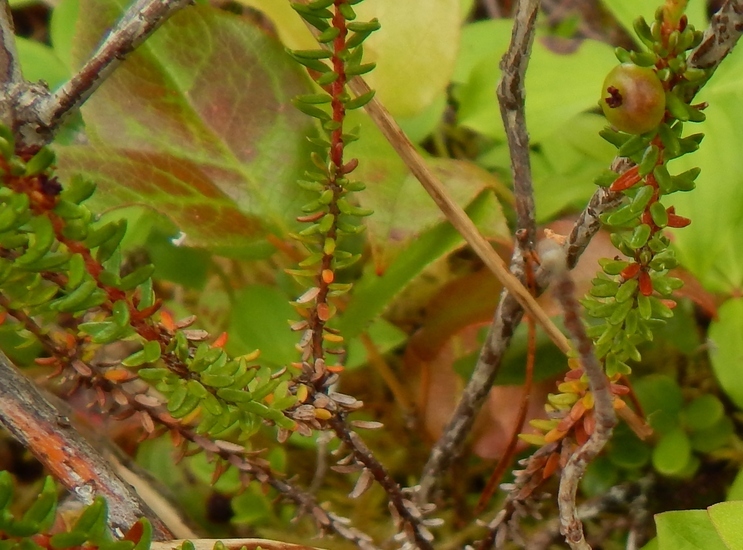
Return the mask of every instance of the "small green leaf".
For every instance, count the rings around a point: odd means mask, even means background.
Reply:
[[[330,114],[322,109],[318,108],[295,99],[292,102],[296,108],[305,114],[312,117],[322,120],[330,120],[331,118]]]
[[[217,396],[222,399],[229,402],[234,403],[241,404],[249,402],[253,400],[253,398],[250,392],[242,390],[237,390],[229,388],[222,388],[217,391]]]
[[[639,175],[643,177],[647,175],[652,172],[658,160],[660,153],[659,148],[655,145],[651,145],[645,152],[639,165]]]
[[[13,497],[13,480],[11,475],[7,471],[3,470],[0,473],[0,511],[5,510],[12,501]]]
[[[61,550],[80,546],[87,542],[87,534],[83,532],[72,531],[67,533],[59,533],[52,536],[50,542],[51,547],[57,550]]]
[[[86,538],[95,536],[99,530],[106,529],[107,509],[107,504],[103,498],[99,497],[89,506],[88,506],[80,516],[72,529],[72,533],[79,533],[85,535]]]
[[[641,213],[651,200],[655,191],[652,185],[644,185],[639,188],[636,194],[629,205],[630,209],[633,213]]]
[[[143,349],[131,355],[122,361],[123,366],[134,367],[142,365],[142,364],[151,363],[159,359],[161,350],[159,342],[155,341],[148,341],[144,343]],[[145,369],[140,369],[140,373]]]
[[[651,230],[650,226],[646,224],[639,224],[634,230],[629,240],[629,245],[634,249],[638,249],[644,246],[647,242],[650,236]]]
[[[117,286],[118,289],[126,291],[126,290],[130,290],[138,286],[151,277],[155,270],[155,266],[152,264],[147,264],[138,268],[121,279]]]
[[[74,312],[92,296],[94,292],[98,287],[96,281],[89,279],[81,284],[74,290],[67,295],[53,302],[51,306],[54,310],[61,312]]]
[[[666,226],[668,222],[668,215],[666,209],[660,202],[655,202],[650,207],[650,211],[651,217],[654,223],[661,228]]]
[[[371,71],[376,67],[376,63],[367,63],[363,64],[351,65],[346,68],[346,74],[349,76],[356,76],[365,74]]]
[[[693,431],[703,430],[709,428],[719,421],[724,416],[724,407],[721,401],[714,395],[706,394],[698,397],[688,404],[682,413],[686,425]]]
[[[232,377],[224,375],[210,374],[202,374],[201,378],[201,382],[206,385],[211,387],[218,388],[222,388],[230,386],[233,382]]]
[[[599,263],[606,274],[611,275],[619,275],[629,264],[629,262],[622,260],[618,260],[600,259]]]
[[[692,191],[696,186],[695,180],[699,175],[702,169],[696,167],[672,177],[672,183],[673,189],[680,191]]]
[[[629,157],[645,149],[650,144],[650,138],[641,134],[633,136],[619,147],[618,155],[624,157]]]
[[[346,102],[345,105],[346,109],[352,110],[360,108],[364,106],[372,100],[375,94],[375,90],[372,90]]]
[[[628,224],[639,217],[642,211],[635,211],[631,208],[632,204],[630,203],[619,208],[607,216],[605,220],[606,224],[614,226],[622,226]]]
[[[31,505],[23,516],[22,521],[36,524],[39,532],[44,532],[51,528],[56,516],[57,494],[57,489],[52,476],[46,476],[43,487],[36,501]]]
[[[691,457],[691,445],[688,436],[681,428],[678,428],[664,435],[653,450],[652,457],[653,465],[658,472],[662,474],[671,476],[680,474],[686,467]]]
[[[34,176],[40,174],[49,168],[55,161],[55,154],[49,147],[43,147],[27,162],[25,174],[27,176]]]

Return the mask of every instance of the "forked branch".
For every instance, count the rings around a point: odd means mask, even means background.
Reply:
[[[6,93],[4,99],[0,100],[0,113],[3,117],[2,122],[13,128],[20,146],[37,149],[51,142],[66,116],[78,109],[135,48],[150,36],[172,15],[180,9],[192,3],[192,0],[137,0],[133,2],[81,69],[57,90],[51,94],[45,86],[22,81],[17,54],[12,38],[12,23],[8,18],[7,10],[8,0],[2,0],[3,8],[0,13],[0,73]]]

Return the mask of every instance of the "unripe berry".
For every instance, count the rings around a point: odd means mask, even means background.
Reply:
[[[621,131],[633,134],[639,134],[647,132],[656,127],[662,121],[665,111],[665,93],[661,82],[653,69],[639,66],[629,63],[625,63],[614,68],[606,77],[603,84],[603,95],[600,103],[606,117],[612,126]]]

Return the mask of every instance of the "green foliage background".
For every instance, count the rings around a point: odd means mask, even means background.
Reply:
[[[295,360],[294,339],[287,326],[297,289],[282,270],[293,263],[280,247],[298,227],[295,218],[306,198],[295,183],[309,166],[306,136],[312,132],[311,123],[288,103],[296,94],[313,92],[310,82],[283,49],[313,47],[314,41],[286,1],[244,0],[240,3],[264,13],[272,27],[200,4],[176,15],[124,63],[65,128],[55,148],[62,178],[81,173],[99,184],[95,207],[105,210],[104,220],[125,216],[134,230],[127,236],[126,249],[146,254],[156,265],[156,277],[175,298],[168,304],[176,313],[197,313],[206,329],[230,332],[229,351],[237,355],[261,348],[263,361],[275,367]],[[648,353],[636,391],[661,439],[652,451],[620,430],[605,462],[595,464],[583,489],[593,493],[606,471],[616,479],[638,475],[649,461],[661,475],[689,477],[711,453],[740,445],[733,417],[743,405],[743,258],[743,172],[738,168],[743,141],[743,51],[735,50],[697,98],[708,103],[707,121],[693,129],[707,135],[699,153],[678,160],[677,171],[700,165],[702,169],[695,192],[673,199],[679,213],[694,220],[692,226],[674,233],[674,245],[683,266],[720,305],[705,334],[700,332],[688,302],[677,310],[677,319]],[[510,40],[511,20],[467,21],[471,2],[454,0],[379,0],[363,3],[360,18],[378,17],[384,26],[368,42],[367,55],[379,65],[368,81],[414,141],[440,153],[429,164],[487,237],[497,243],[509,242],[508,155],[494,91],[499,76],[498,63]],[[435,281],[441,265],[456,259],[463,243],[363,111],[352,115],[364,139],[348,149],[361,163],[356,175],[368,185],[359,204],[377,213],[365,219],[366,235],[350,245],[364,255],[364,263],[347,277],[357,283],[338,322],[349,343],[348,369],[371,370],[360,336],[367,333],[382,354],[403,349],[412,331],[411,309],[425,305],[456,273]],[[610,164],[615,150],[596,136],[605,123],[595,108],[600,82],[616,61],[609,45],[588,39],[560,54],[548,40],[564,40],[542,25],[533,50],[526,85],[537,213],[541,223],[582,208],[595,189],[592,179]],[[62,0],[51,14],[51,46],[19,38],[19,49],[27,79],[45,79],[53,89],[80,65],[127,2],[123,0]],[[659,517],[660,548],[685,548],[678,539],[682,524],[695,533],[719,532],[719,547],[707,541],[704,548],[740,548],[737,528],[729,528],[737,503],[715,505],[707,512],[680,512]],[[705,382],[705,389],[723,389],[716,397],[679,385],[673,365],[663,363],[663,349],[674,349],[674,356],[697,362],[703,340],[717,382]],[[249,492],[233,500],[237,522],[279,521],[259,492]],[[652,15],[653,7],[643,0],[604,0],[605,7],[629,30],[637,14]],[[183,482],[178,473],[157,466],[152,447],[145,446],[141,457],[174,487]],[[706,27],[703,3],[691,1],[689,17],[700,28]],[[209,465],[192,462],[189,469],[208,482]],[[461,310],[443,313],[443,325],[456,326]],[[729,469],[741,465],[743,458],[727,454]],[[465,154],[451,155],[446,143],[458,143]],[[280,449],[271,460],[286,462]]]

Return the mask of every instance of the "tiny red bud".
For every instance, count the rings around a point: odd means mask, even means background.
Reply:
[[[212,345],[212,347],[217,348],[221,348],[225,346],[228,340],[228,333],[224,332],[220,334],[220,335],[215,341]]]
[[[634,278],[640,270],[640,264],[636,263],[632,263],[625,268],[625,269],[621,271],[620,275],[621,275],[623,279],[628,280]]]
[[[344,175],[350,173],[356,169],[359,163],[358,159],[356,158],[352,158],[349,162],[342,166],[341,171]]]
[[[623,173],[613,182],[609,188],[612,191],[619,192],[630,188],[643,179],[639,175],[639,166],[634,166]]]
[[[638,282],[638,286],[641,293],[645,296],[649,296],[653,293],[653,288],[652,281],[649,275],[646,271],[642,271],[639,276]]]
[[[321,211],[305,216],[300,216],[295,219],[301,223],[309,223],[317,221],[325,215],[325,211]]]
[[[543,479],[547,479],[556,471],[560,461],[560,456],[558,452],[553,452],[549,457],[546,462],[543,471],[542,475]]]
[[[674,214],[669,209],[668,214],[668,220],[667,227],[676,228],[682,228],[690,225],[691,221],[690,219],[685,217]]]

